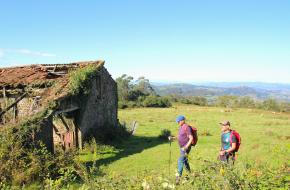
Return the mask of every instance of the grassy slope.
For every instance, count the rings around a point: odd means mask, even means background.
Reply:
[[[266,165],[273,167],[278,167],[287,162],[289,154],[290,143],[289,139],[290,135],[290,115],[273,113],[259,110],[237,109],[230,112],[223,112],[223,108],[214,108],[200,107],[179,105],[172,108],[147,108],[120,110],[119,115],[120,121],[138,121],[139,125],[136,136],[131,138],[123,146],[124,150],[118,151],[112,151],[97,157],[90,155],[85,156],[87,160],[97,159],[98,164],[101,165],[104,172],[112,176],[124,175],[129,176],[134,176],[141,172],[156,172],[162,175],[168,175],[169,143],[158,140],[157,137],[162,129],[168,129],[177,134],[177,126],[174,120],[177,115],[182,114],[186,116],[188,123],[196,126],[200,132],[209,131],[212,136],[203,136],[199,135],[199,140],[198,144],[192,151],[189,158],[193,169],[199,167],[203,164],[203,160],[215,160],[220,146],[220,129],[218,123],[222,120],[230,120],[232,123],[232,128],[236,129],[242,135],[242,143],[237,164],[249,162]],[[177,142],[174,142],[171,147],[172,153],[171,174],[175,173],[176,163],[179,155]]]

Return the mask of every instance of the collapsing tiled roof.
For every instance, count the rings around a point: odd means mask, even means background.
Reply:
[[[89,61],[87,62],[79,62],[67,64],[45,64],[33,65],[18,67],[4,68],[0,68],[0,86],[11,86],[15,87],[20,86],[25,86],[33,84],[38,84],[45,83],[50,81],[66,79],[68,75],[68,71],[71,70],[84,67],[88,65],[94,64],[100,66],[104,65],[104,61]]]

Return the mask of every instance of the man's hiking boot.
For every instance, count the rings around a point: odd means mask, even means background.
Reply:
[[[176,180],[175,183],[177,186],[180,182],[180,176],[176,176]]]

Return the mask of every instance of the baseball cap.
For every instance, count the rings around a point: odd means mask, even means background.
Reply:
[[[230,126],[230,122],[228,121],[223,121],[218,124],[225,126],[228,125]]]
[[[179,115],[176,119],[176,122],[179,123],[181,121],[185,120],[185,117],[183,115]]]

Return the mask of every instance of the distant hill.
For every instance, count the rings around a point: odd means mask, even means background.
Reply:
[[[156,92],[160,95],[168,95],[173,94],[185,96],[202,96],[210,98],[218,96],[226,95],[243,96],[249,96],[253,98],[262,100],[270,98],[273,98],[281,101],[285,101],[290,102],[290,84],[281,84],[250,82],[245,83],[233,82],[210,82],[206,83],[189,84],[185,83],[174,83],[170,84],[153,83],[153,87]]]

